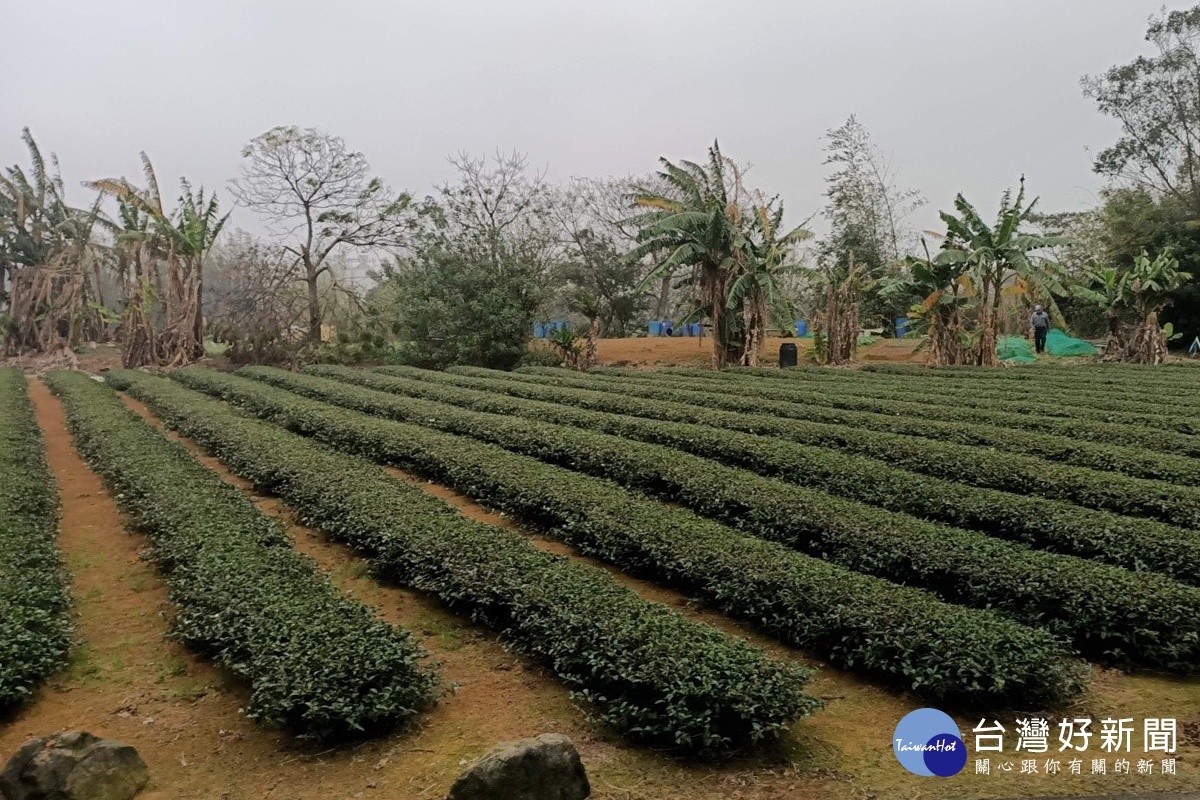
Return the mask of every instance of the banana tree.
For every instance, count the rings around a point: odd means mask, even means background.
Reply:
[[[1158,314],[1170,301],[1169,294],[1192,279],[1192,274],[1181,270],[1178,260],[1167,253],[1161,253],[1152,260],[1144,252],[1134,259],[1134,264],[1125,277],[1125,285],[1134,317],[1133,331],[1126,349],[1126,360],[1134,363],[1159,364],[1166,360],[1167,338],[1159,323]]]
[[[202,188],[195,192],[186,178],[181,181],[182,192],[175,212],[166,212],[152,162],[142,153],[145,188],[135,186],[125,178],[96,180],[86,185],[118,198],[123,226],[116,233],[135,269],[132,281],[126,283],[124,362],[127,367],[146,365],[180,366],[204,356],[204,331],[202,314],[204,261],[230,215],[220,216],[216,195],[206,195]]]
[[[781,206],[772,208],[761,205],[756,207],[748,241],[752,257],[744,263],[729,288],[725,305],[731,329],[741,340],[741,357],[738,363],[743,366],[756,366],[763,346],[765,332],[773,314],[791,319],[794,315],[790,310],[779,285],[782,276],[797,269],[795,245],[810,238],[812,234],[801,225],[781,234],[783,210]]]
[[[713,330],[713,365],[756,364],[764,335],[769,305],[776,294],[774,278],[787,265],[791,244],[807,235],[801,228],[779,236],[782,209],[775,200],[752,203],[743,185],[737,165],[722,154],[716,142],[709,150],[707,167],[686,160],[677,165],[663,158],[658,176],[667,188],[666,192],[641,191],[633,197],[635,206],[649,210],[627,221],[637,226],[639,245],[629,256],[634,259],[657,253],[667,254],[643,280],[639,289],[645,290],[683,267],[692,271],[682,282],[695,288],[698,315],[707,315]]]
[[[577,357],[578,367],[583,370],[589,369],[598,363],[598,341],[600,334],[600,321],[604,305],[600,298],[591,292],[580,289],[571,294],[567,299],[568,310],[581,314],[587,318],[589,323],[585,339],[585,349],[581,359]]]
[[[1104,315],[1106,321],[1107,337],[1104,351],[1106,360],[1124,359],[1126,344],[1124,333],[1125,319],[1129,311],[1128,272],[1109,267],[1088,269],[1082,276],[1086,283],[1073,286],[1071,290],[1073,294],[1100,309]]]
[[[67,203],[63,181],[53,155],[48,163],[27,128],[21,136],[29,154],[30,170],[14,165],[0,175],[0,298],[5,309],[0,319],[6,352],[14,355],[26,350],[44,351],[77,344],[84,336],[99,336],[105,324],[98,310],[104,307],[100,281],[103,250],[94,234],[100,214],[99,200],[89,208],[74,208]]]
[[[1178,260],[1164,252],[1152,259],[1143,251],[1128,269],[1108,268],[1095,268],[1085,273],[1086,284],[1074,287],[1073,293],[1103,310],[1107,322],[1108,336],[1105,351],[1105,359],[1152,364],[1162,363],[1165,358],[1168,335],[1159,324],[1158,314],[1169,302],[1169,294],[1191,279],[1191,274],[1180,270]]]
[[[967,264],[973,282],[978,289],[980,306],[978,364],[990,366],[998,365],[996,347],[999,331],[1000,306],[1007,287],[1011,285],[1036,287],[1049,294],[1061,294],[1065,291],[1057,277],[1054,262],[1032,256],[1034,252],[1050,247],[1070,244],[1071,240],[1065,237],[1021,233],[1021,225],[1029,220],[1038,200],[1025,203],[1025,182],[1023,176],[1016,197],[1008,189],[1003,193],[995,224],[988,225],[974,207],[960,193],[955,200],[956,215],[942,211],[939,215],[948,228],[945,247],[937,257],[945,263]]]
[[[969,273],[970,263],[954,254],[946,255],[946,251],[939,252],[937,256],[931,256],[926,240],[922,238],[921,243],[925,253],[923,258],[906,256],[904,272],[900,276],[886,281],[882,293],[888,297],[915,296],[922,299],[909,310],[910,316],[923,321],[929,338],[932,361],[935,366],[948,366],[966,363],[969,350],[967,343],[969,338],[965,323],[965,312],[978,296]]]

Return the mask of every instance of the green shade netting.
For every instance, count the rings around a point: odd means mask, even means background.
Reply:
[[[1032,363],[1037,360],[1030,342],[1024,338],[1015,336],[999,336],[997,346],[997,353],[999,360],[1007,362],[1026,363]]]
[[[1060,329],[1052,329],[1047,333],[1046,352],[1053,356],[1060,357],[1072,357],[1095,356],[1098,352],[1097,348],[1085,341],[1068,335]]]

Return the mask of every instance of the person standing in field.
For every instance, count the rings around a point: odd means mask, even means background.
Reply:
[[[1049,314],[1044,310],[1042,305],[1037,304],[1031,317],[1031,324],[1034,333],[1035,349],[1037,354],[1042,354],[1045,350],[1047,336],[1051,323]]]

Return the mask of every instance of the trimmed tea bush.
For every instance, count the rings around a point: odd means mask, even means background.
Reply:
[[[242,409],[338,448],[421,473],[517,517],[526,523],[632,572],[659,578],[700,594],[727,613],[748,620],[790,644],[804,647],[837,665],[935,698],[955,698],[976,704],[1023,703],[1036,696],[1048,701],[1074,693],[1081,675],[1049,633],[1026,628],[989,613],[944,604],[927,593],[858,574],[624,490],[615,485],[483,443],[413,425],[378,419],[234,376],[189,370],[182,379],[207,391],[226,395]],[[172,414],[188,410],[186,425],[204,439],[251,435],[229,409],[206,408],[200,415],[186,397],[143,379],[135,379],[130,390]]]
[[[172,632],[184,643],[249,682],[252,693],[245,714],[261,723],[287,727],[302,735],[331,739],[386,730],[408,720],[433,703],[436,677],[421,664],[425,654],[408,633],[375,618],[370,609],[339,594],[310,560],[294,551],[283,530],[239,491],[198,462],[184,447],[167,439],[130,409],[109,389],[79,372],[54,372],[45,380],[65,404],[69,426],[79,451],[108,484],[122,509],[150,539],[152,557],[164,574],[176,612]]]
[[[1069,638],[1087,655],[1110,660],[1135,662],[1188,672],[1197,669],[1200,652],[1200,591],[1152,573],[1139,574],[1078,558],[1042,552],[979,534],[877,509],[663,447],[566,426],[471,411],[437,403],[389,395],[320,378],[264,368],[249,368],[244,372],[347,407],[373,407],[386,416],[494,443],[511,450],[617,482],[685,505],[709,517],[858,571],[931,590],[947,601],[995,610],[1022,622],[1046,627]],[[192,371],[181,371],[176,377],[187,382]]]
[[[55,482],[45,461],[43,441],[26,388],[25,378],[19,370],[0,367],[0,710],[5,710],[28,700],[36,687],[65,664],[70,644],[69,596],[67,580],[56,544],[58,499]]]
[[[135,373],[119,373],[113,380],[135,392],[173,427],[205,444],[235,472],[284,499],[306,519],[369,555],[386,576],[430,593],[496,631],[508,642],[541,661],[597,709],[597,716],[629,737],[695,753],[719,755],[775,738],[789,723],[814,711],[821,703],[802,692],[811,670],[770,658],[760,650],[707,626],[696,624],[661,605],[642,600],[602,570],[541,551],[517,533],[464,519],[449,505],[355,457],[345,455],[266,423],[233,417],[226,406],[167,381]]]

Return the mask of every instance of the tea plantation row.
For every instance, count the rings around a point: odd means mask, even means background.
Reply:
[[[681,503],[711,518],[863,573],[931,590],[947,601],[998,611],[1021,622],[1044,627],[1068,637],[1082,653],[1096,658],[1131,661],[1183,671],[1196,670],[1200,639],[1200,590],[1150,573],[1139,574],[1087,560],[1038,551],[973,532],[930,523],[907,515],[888,512],[660,446],[570,427],[514,417],[470,411],[445,404],[396,396],[315,377],[254,367],[244,373],[330,402],[475,438]]]
[[[644,601],[601,570],[546,553],[517,533],[467,520],[449,505],[353,456],[344,455],[269,424],[235,416],[228,406],[163,379],[125,371],[109,378],[147,403],[165,422],[209,448],[234,471],[293,506],[304,519],[369,555],[383,575],[431,594],[497,632],[512,645],[547,665],[562,680],[593,705],[599,718],[627,736],[686,751],[718,754],[773,739],[790,723],[820,706],[802,691],[811,671],[767,657],[763,652],[710,627],[693,623],[664,606]]]
[[[1200,581],[1200,534],[1149,520],[1123,517],[1056,501],[967,486],[904,471],[878,460],[844,455],[839,452],[689,423],[668,423],[441,385],[436,373],[428,373],[419,381],[386,375],[334,367],[312,367],[309,371],[385,391],[490,413],[542,420],[664,445],[839,496],[887,509],[933,519],[1057,552],[1089,557],[1119,566],[1152,569],[1187,582]],[[243,374],[281,383],[294,390],[320,393],[331,386],[282,372],[250,369]],[[387,413],[400,399],[358,394],[362,402],[360,410]],[[703,420],[711,413],[695,408],[693,417]]]
[[[491,445],[413,425],[378,418],[306,398],[244,378],[200,369],[176,374],[184,384],[225,399],[245,411],[332,446],[419,473],[510,513],[522,522],[636,574],[644,574],[700,594],[731,616],[747,619],[787,643],[803,647],[837,665],[931,697],[1004,704],[1066,697],[1080,685],[1082,673],[1050,635],[1006,621],[994,614],[945,604],[927,593],[856,573],[716,523],[680,508],[667,506],[603,481]],[[130,380],[130,390],[142,397],[154,392],[154,404],[174,419],[187,413],[187,427],[194,427],[193,403],[182,393],[167,394],[146,378]],[[206,408],[205,419],[233,431],[241,424],[228,410],[223,417]]]
[[[71,638],[67,581],[56,544],[58,495],[44,456],[44,445],[21,371],[0,367],[0,712],[27,700],[33,690],[52,673],[65,664]]]
[[[949,397],[942,393],[893,385],[890,380],[863,376],[859,371],[840,371],[832,378],[757,378],[752,375],[692,370],[683,372],[663,373],[653,380],[655,385],[701,385],[704,391],[726,393],[737,397],[901,415],[942,422],[953,421],[985,424],[1077,438],[1086,441],[1121,445],[1190,456],[1200,455],[1200,437],[1175,429],[1180,424],[1190,425],[1195,415],[1167,414],[1155,417],[1163,424],[1151,425],[1147,419],[1112,422],[1102,414],[1079,417],[1064,416],[1062,403],[1081,400],[1088,390],[1064,390],[1060,398],[1015,405],[1012,399],[1020,397],[1019,390],[1007,393],[1008,400],[982,399],[973,391],[962,397]],[[630,381],[639,386],[649,381],[645,373],[615,373],[591,373],[587,378],[614,390]],[[530,378],[556,378],[564,373],[564,369],[529,368],[513,374]],[[1036,393],[1039,398],[1048,396],[1043,388]],[[786,373],[791,370],[776,370],[765,372]]]
[[[151,555],[164,576],[175,611],[172,630],[181,641],[248,682],[252,692],[245,714],[266,724],[288,727],[301,735],[332,739],[389,728],[410,719],[433,702],[436,679],[421,663],[425,655],[406,632],[376,619],[370,609],[339,594],[311,561],[295,552],[283,531],[240,492],[197,461],[184,447],[167,439],[121,402],[112,391],[77,371],[48,374],[46,382],[63,401],[77,449],[106,482],[122,508],[151,541]]]
[[[1061,417],[1197,433],[1200,423],[1187,413],[1198,410],[1197,401],[1188,388],[1200,380],[1200,370],[1180,375],[1166,383],[1155,383],[1152,375],[1126,383],[1095,383],[1082,372],[1061,371],[1055,379],[1035,382],[990,378],[990,371],[948,380],[930,380],[918,374],[898,374],[860,370],[842,371],[776,370],[754,369],[717,372],[675,368],[660,374],[663,379],[693,378],[733,385],[747,382],[772,386],[777,390],[816,387],[859,396],[910,400],[933,405],[956,405],[971,408]],[[629,377],[630,373],[603,370],[594,374],[598,377]]]
[[[1096,470],[1116,472],[1133,477],[1163,480],[1190,487],[1200,485],[1200,463],[1194,458],[1123,445],[1084,441],[1072,437],[1001,427],[991,416],[984,422],[930,420],[930,409],[911,402],[890,403],[866,400],[859,407],[865,410],[817,405],[810,402],[788,402],[764,400],[760,396],[732,394],[721,389],[725,385],[696,378],[685,382],[624,380],[606,381],[564,371],[556,375],[535,375],[466,368],[436,373],[408,368],[384,368],[386,374],[489,390],[529,399],[550,400],[598,410],[676,421],[694,420],[699,407],[709,412],[705,419],[724,428],[790,437],[792,419],[912,436],[1020,454]],[[839,402],[853,399],[840,393],[834,396]]]

